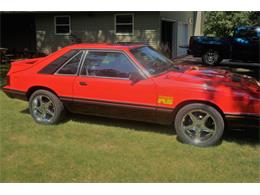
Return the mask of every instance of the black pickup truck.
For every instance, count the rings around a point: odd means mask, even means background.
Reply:
[[[196,57],[202,57],[203,64],[210,65],[216,65],[220,63],[224,59],[230,59],[234,61],[253,62],[260,62],[260,27],[255,27],[241,26],[234,29],[233,37],[223,38],[212,37],[204,36],[192,36],[190,39],[188,53]]]

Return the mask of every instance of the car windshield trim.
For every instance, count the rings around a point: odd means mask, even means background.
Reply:
[[[149,46],[143,46],[129,50],[134,57],[144,68],[151,76],[155,76],[160,75],[169,71],[174,70],[178,71],[179,69],[179,67],[175,66],[172,61],[165,56]]]

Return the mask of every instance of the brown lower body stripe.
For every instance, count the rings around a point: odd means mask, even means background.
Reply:
[[[161,109],[166,110],[173,111],[174,108],[170,108],[157,106],[142,104],[125,103],[123,102],[116,102],[101,100],[86,99],[78,98],[66,97],[62,96],[59,98],[63,101],[71,101],[83,103],[88,103],[103,104],[101,105],[105,104],[117,106],[121,106],[132,107],[148,109]]]
[[[119,118],[133,120],[150,122],[162,124],[172,124],[173,120],[173,115],[174,109],[172,108],[158,107],[150,105],[137,104],[117,102],[104,101],[102,100],[83,99],[67,97],[60,97],[61,100],[70,111],[76,113],[88,114],[115,118]]]

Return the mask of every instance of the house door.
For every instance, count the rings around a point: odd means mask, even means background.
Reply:
[[[169,21],[162,21],[161,24],[161,44],[164,54],[167,54],[167,58],[168,57],[172,58],[173,56],[173,26],[173,22]]]
[[[1,41],[0,46],[3,47],[8,48],[10,52],[14,53],[18,53],[22,52],[26,49],[30,51],[34,51],[36,48],[36,35],[35,22],[34,15],[29,13],[13,13],[9,12],[11,13],[0,13],[1,17],[0,16],[1,20],[0,22],[1,26],[0,31],[1,37]]]

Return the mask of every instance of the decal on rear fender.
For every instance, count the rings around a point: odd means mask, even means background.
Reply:
[[[173,103],[173,97],[163,96],[158,96],[157,103],[159,104],[172,105]]]

